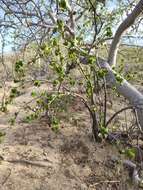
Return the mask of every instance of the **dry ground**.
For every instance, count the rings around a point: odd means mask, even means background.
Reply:
[[[32,124],[29,124],[18,122],[14,127],[7,123],[8,119],[17,108],[20,102],[27,100],[32,88],[28,88],[26,93],[16,98],[15,103],[9,107],[9,111],[6,115],[1,112],[0,123],[0,131],[6,133],[6,135],[0,146],[0,154],[1,158],[0,167],[0,190],[26,190],[24,189],[32,190],[103,190],[124,190],[131,189],[128,185],[129,180],[127,174],[122,165],[122,155],[120,155],[116,146],[103,141],[102,143],[95,143],[92,136],[91,129],[91,123],[88,112],[87,112],[82,104],[77,100],[73,103],[70,106],[66,113],[61,114],[62,121],[60,130],[56,133],[50,129],[45,118],[43,118],[39,121],[32,122]],[[45,88],[44,84],[41,88]]]
[[[127,171],[123,168],[122,161],[124,159],[116,145],[104,141],[101,143],[95,143],[91,131],[91,123],[88,112],[80,102],[76,100],[69,106],[67,112],[61,114],[62,120],[60,130],[56,133],[49,128],[46,119],[42,118],[29,124],[19,121],[12,127],[8,122],[9,119],[15,111],[19,108],[19,104],[26,100],[29,101],[29,95],[34,87],[28,87],[23,94],[16,98],[15,103],[9,107],[9,112],[5,114],[1,112],[0,115],[0,131],[7,133],[0,145],[0,190],[135,190],[138,188],[131,185],[130,182]],[[120,102],[114,102],[114,108],[110,108],[110,116],[117,110],[125,106]],[[116,126],[124,125],[123,121],[124,115],[122,114],[116,121]],[[12,86],[11,82],[7,82],[7,86]],[[44,84],[41,88],[48,88]],[[3,91],[0,92],[0,98],[3,94]],[[22,118],[24,113],[20,114]],[[141,75],[141,71],[137,74]]]

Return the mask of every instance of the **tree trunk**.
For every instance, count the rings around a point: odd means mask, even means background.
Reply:
[[[120,46],[120,41],[122,36],[126,31],[129,27],[133,25],[135,21],[142,12],[143,10],[143,0],[140,0],[137,4],[133,10],[127,17],[119,26],[116,32],[110,48],[108,58],[108,62],[110,66],[113,65],[111,66],[115,65],[114,66],[116,65],[116,60],[119,44]]]
[[[97,120],[96,114],[95,111],[93,111],[91,116],[92,118],[92,129],[94,137],[97,142],[100,142],[101,138],[100,140],[99,133],[99,126]]]
[[[115,87],[118,93],[122,95],[128,100],[129,100],[130,104],[136,108],[138,116],[139,123],[142,130],[143,132],[143,96],[139,91],[123,78],[122,77],[122,82],[118,82],[116,78],[116,74],[117,74],[105,60],[101,59],[99,59],[99,63],[101,67],[107,70],[108,72],[106,76],[107,83],[112,87]],[[121,77],[120,75],[119,77]]]
[[[119,93],[125,97],[129,101],[131,105],[137,107],[137,112],[139,123],[141,127],[142,131],[143,129],[143,96],[138,90],[125,80],[123,79],[122,83],[120,85],[117,81],[116,78],[115,73],[112,69],[111,66],[115,66],[116,64],[116,60],[119,44],[120,46],[120,41],[122,36],[129,27],[133,25],[136,19],[142,14],[143,8],[143,0],[140,0],[136,5],[133,10],[122,23],[121,23],[116,32],[110,47],[108,58],[108,63],[102,60],[101,63],[102,67],[107,69],[108,71],[107,80],[110,85],[114,85],[116,88],[118,93]]]

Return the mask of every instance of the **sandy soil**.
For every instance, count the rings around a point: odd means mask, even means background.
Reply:
[[[10,111],[6,114],[0,113],[0,131],[7,133],[0,145],[0,190],[127,190],[134,189],[134,187],[129,186],[128,181],[129,181],[128,176],[121,163],[122,158],[117,149],[117,147],[106,142],[99,143],[95,143],[92,136],[89,115],[81,103],[76,102],[70,106],[67,114],[71,114],[67,122],[64,116],[61,123],[61,127],[58,133],[56,133],[50,129],[45,118],[44,118],[39,121],[35,121],[31,124],[19,122],[12,126],[8,123],[9,118],[18,108],[19,102],[25,101],[31,91],[28,88],[26,93],[16,98],[15,102],[9,109]]]

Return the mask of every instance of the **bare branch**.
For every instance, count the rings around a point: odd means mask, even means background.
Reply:
[[[116,60],[118,49],[120,42],[122,36],[129,27],[133,25],[138,16],[142,13],[143,9],[143,0],[140,0],[133,10],[123,22],[121,23],[116,32],[110,48],[109,53],[108,59],[108,63],[112,66],[116,64]]]

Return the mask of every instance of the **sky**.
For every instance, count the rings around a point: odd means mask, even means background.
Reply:
[[[142,46],[143,48],[143,36],[139,35],[139,34],[138,32],[134,32],[133,34],[132,32],[133,36],[123,37],[122,38],[122,42],[120,43],[124,44],[136,46]],[[110,1],[106,1],[106,4],[107,6],[111,11],[116,8],[117,4],[118,1],[116,0],[112,0]],[[138,29],[143,35],[143,25],[141,24]],[[118,26],[113,29],[114,30],[113,32],[114,34],[116,30]],[[128,0],[124,0],[125,3],[128,3]],[[125,15],[122,17],[124,18],[127,16]]]
[[[123,44],[132,45],[130,44],[137,46],[143,46],[143,38],[138,36],[136,37],[135,38],[135,34],[134,37],[123,38],[122,41]],[[111,11],[116,8],[117,4],[117,0],[113,0],[109,1],[110,0],[106,1],[106,5],[109,9]],[[6,53],[11,51],[12,49],[12,44],[10,34],[8,38],[7,36],[8,40],[8,43],[6,44],[5,51]],[[2,39],[0,35],[0,52],[1,54],[2,43]],[[113,34],[115,32],[117,27],[116,26],[113,30]],[[127,0],[123,0],[125,1]],[[142,27],[141,28],[142,30]]]

